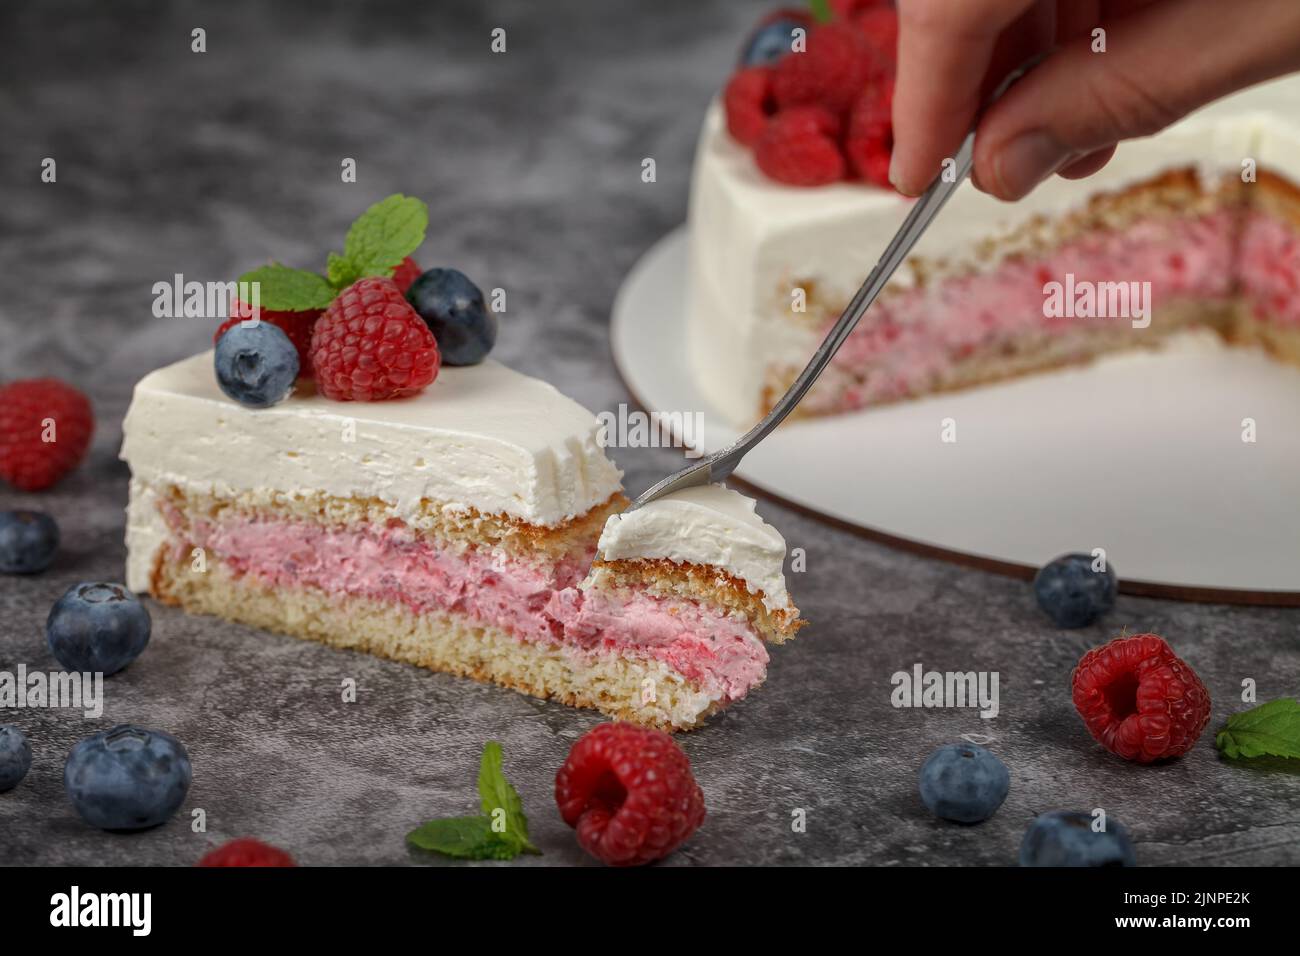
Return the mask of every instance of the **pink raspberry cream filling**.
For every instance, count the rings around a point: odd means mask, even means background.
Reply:
[[[558,563],[530,562],[499,553],[470,548],[460,553],[441,549],[403,525],[332,527],[305,521],[239,517],[215,522],[199,521],[182,530],[174,513],[168,520],[187,548],[202,547],[238,576],[248,575],[274,589],[315,588],[334,598],[358,597],[405,606],[417,613],[438,610],[460,613],[505,630],[521,641],[560,643],[579,663],[603,656],[626,656],[667,665],[708,694],[726,700],[738,699],[765,677],[768,653],[746,622],[689,600],[665,600],[640,591],[588,592],[577,589],[595,554],[591,550],[570,554]]]

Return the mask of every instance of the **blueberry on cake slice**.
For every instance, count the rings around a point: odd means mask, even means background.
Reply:
[[[155,371],[138,383],[124,426],[123,456],[132,471],[127,534],[129,587],[191,613],[206,614],[497,684],[637,722],[675,729],[695,726],[702,717],[739,698],[766,676],[766,642],[788,639],[798,622],[782,578],[783,541],[753,513],[753,502],[720,488],[686,493],[622,517],[621,474],[601,448],[596,417],[549,385],[489,360],[470,367],[443,368],[434,383],[415,394],[386,401],[345,402],[328,399],[300,381],[292,396],[266,408],[240,404],[221,390],[209,352]]]

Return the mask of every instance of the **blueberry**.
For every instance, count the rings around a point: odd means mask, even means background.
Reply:
[[[283,330],[269,322],[262,321],[252,326],[234,325],[221,336],[214,351],[214,367],[219,387],[230,398],[248,407],[265,408],[283,401],[291,392],[299,371],[299,360],[297,350]]]
[[[1127,830],[1119,821],[1107,817],[1104,832],[1093,831],[1094,816],[1081,812],[1051,811],[1036,818],[1026,832],[1021,845],[1019,863],[1027,867],[1077,867],[1136,866],[1134,847]]]
[[[30,768],[32,760],[32,751],[24,734],[17,727],[10,725],[0,725],[0,792],[11,790],[24,778]]]
[[[772,64],[785,55],[792,52],[793,40],[793,30],[798,29],[806,29],[806,25],[796,20],[782,18],[763,25],[754,31],[741,54],[741,65],[746,67]]]
[[[1034,589],[1038,604],[1059,627],[1068,628],[1084,627],[1094,622],[1113,607],[1117,592],[1117,577],[1108,562],[1105,571],[1092,571],[1093,559],[1092,555],[1075,553],[1061,556],[1039,570],[1034,579]]]
[[[920,772],[920,796],[926,807],[941,818],[961,823],[978,823],[990,817],[1003,802],[1009,790],[1010,780],[1008,769],[1000,759],[985,748],[967,743],[942,746],[927,759]]]
[[[68,671],[101,672],[106,676],[125,668],[143,652],[150,639],[151,621],[149,613],[133,594],[121,584],[103,583],[80,583],[69,588],[51,609],[46,622],[47,645],[55,657]]]
[[[51,563],[58,548],[60,538],[58,526],[52,517],[44,513],[26,510],[0,512],[0,572],[15,574],[32,574],[45,570]]]
[[[462,273],[454,269],[435,268],[425,272],[416,279],[407,292],[407,299],[426,322],[437,342],[443,363],[450,366],[464,366],[477,364],[485,358],[494,346],[497,333],[497,318],[486,309],[481,290]]]
[[[137,830],[161,824],[172,816],[184,800],[192,780],[192,767],[184,744],[171,735],[130,725],[121,725],[110,730],[87,737],[74,746],[67,759],[64,774],[65,789],[75,809],[87,823],[105,830]]]

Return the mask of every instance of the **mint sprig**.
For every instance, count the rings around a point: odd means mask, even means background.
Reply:
[[[815,21],[819,23],[828,23],[832,18],[832,12],[829,5],[829,0],[808,0],[812,15]]]
[[[1300,759],[1300,701],[1284,698],[1269,702],[1229,717],[1224,727],[1216,736],[1216,746],[1229,759],[1250,758],[1262,756],[1273,756]]]
[[[347,232],[343,254],[330,253],[328,265],[329,282],[336,288],[342,288],[365,276],[391,276],[395,268],[423,242],[428,223],[428,207],[423,201],[400,194],[394,194],[374,204],[356,219]]]
[[[518,852],[498,839],[498,835],[492,831],[492,819],[482,816],[468,816],[430,820],[409,833],[407,837],[408,842],[422,849],[461,859],[510,859]]]
[[[274,262],[242,274],[238,283],[257,283],[259,287],[259,307],[274,311],[300,311],[325,309],[337,293],[325,278],[315,273],[292,268]]]
[[[504,832],[500,834],[505,840],[516,847],[516,852],[541,853],[539,849],[529,841],[527,822],[518,793],[505,777],[502,765],[502,750],[498,742],[490,741],[485,745],[478,778],[478,786],[482,813],[491,820],[501,818],[504,822]]]
[[[353,222],[347,233],[343,254],[330,252],[325,275],[293,268],[274,262],[245,273],[238,280],[242,283],[258,282],[261,307],[273,311],[299,311],[326,309],[340,291],[359,279],[368,276],[391,276],[396,267],[423,243],[428,223],[428,207],[423,201],[400,194],[394,194],[374,204]]]
[[[407,834],[408,843],[422,849],[461,859],[512,859],[521,853],[541,854],[540,850],[529,839],[527,822],[518,793],[503,775],[501,744],[490,740],[484,747],[478,778],[478,786],[482,815],[432,819]]]

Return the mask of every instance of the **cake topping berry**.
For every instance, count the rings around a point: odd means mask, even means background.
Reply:
[[[259,320],[273,324],[284,332],[297,351],[299,367],[298,377],[311,379],[314,374],[310,357],[310,346],[312,330],[323,309],[300,311],[276,311],[259,308]],[[214,347],[226,331],[252,317],[252,307],[237,300],[232,306],[230,317],[219,326],[213,338]]]
[[[15,381],[0,389],[0,476],[18,488],[27,491],[38,491],[50,487],[76,467],[85,455],[94,429],[92,405],[82,392],[56,379],[44,378]]]
[[[298,352],[288,336],[276,325],[260,322],[253,326],[235,325],[219,337],[214,354],[214,369],[219,387],[227,396],[244,405],[255,408],[265,408],[281,402],[291,393],[299,372]]]
[[[315,325],[312,342],[312,359],[319,389],[328,399],[374,401],[416,394],[436,379],[441,359],[433,333],[390,278],[366,277],[342,291]]]
[[[295,867],[296,863],[290,854],[283,850],[253,838],[244,837],[231,840],[205,854],[196,865],[200,867]]]
[[[412,257],[406,256],[393,272],[392,279],[400,291],[406,293],[414,282],[420,275],[422,271],[419,266]]]
[[[845,176],[846,166],[836,139],[839,122],[835,115],[821,107],[810,105],[783,110],[770,121],[755,145],[755,159],[760,170],[773,180],[791,185],[806,186],[826,185],[840,180]]]
[[[1211,702],[1207,689],[1189,665],[1177,657],[1165,641],[1152,633],[1117,638],[1085,654],[1073,671],[1072,696],[1076,708],[1092,736],[1108,750],[1124,758],[1144,764],[1180,756],[1192,748],[1210,720]]]
[[[41,572],[49,566],[57,551],[60,538],[58,526],[52,517],[42,512],[22,510],[0,512],[0,572],[8,574],[32,574]]]
[[[769,68],[758,66],[741,69],[732,76],[724,90],[723,103],[729,133],[740,143],[747,146],[753,145],[765,129],[775,106],[771,96],[771,73]]]
[[[892,73],[896,63],[899,28],[898,14],[891,6],[874,5],[858,12],[852,18],[855,25],[871,47],[873,52],[874,68],[879,72],[887,71]]]
[[[407,298],[434,335],[442,362],[450,366],[466,366],[480,363],[489,353],[496,342],[497,324],[495,315],[488,311],[481,290],[462,272],[450,268],[435,268],[423,273],[407,292]]]
[[[1090,554],[1072,553],[1057,558],[1039,570],[1033,584],[1036,599],[1040,607],[1061,628],[1076,628],[1091,625],[1114,606],[1117,592],[1117,577],[1109,562],[1093,570],[1097,559]]]
[[[688,758],[668,733],[623,723],[605,723],[594,728],[577,741],[556,776],[556,799],[563,821],[576,829],[579,843],[589,853],[608,864],[622,866],[638,865],[664,858],[684,842],[698,827],[705,817],[704,797],[693,777]]]
[[[773,95],[778,107],[808,104],[818,104],[838,113],[846,112],[873,74],[872,48],[856,25],[845,22],[833,22],[815,27],[808,37],[806,51],[782,58],[773,68]]]
[[[850,112],[845,149],[851,168],[858,178],[885,188],[891,188],[888,177],[893,141],[891,110],[894,84],[892,78],[882,77],[871,82],[858,97]]]
[[[795,30],[802,29],[806,32],[813,24],[812,18],[807,11],[799,9],[782,9],[773,12],[762,19],[747,40],[741,53],[740,62],[742,67],[770,65],[793,51]]]
[[[734,73],[721,96],[729,134],[740,144],[751,147],[760,170],[770,178],[787,185],[818,186],[851,177],[890,189],[888,170],[893,144],[891,112],[894,74],[896,67],[897,15],[892,7],[874,2],[846,3],[830,22],[812,25],[804,47],[776,56],[754,54]],[[834,118],[834,124],[822,124],[815,134],[800,134],[787,117],[812,107]],[[760,28],[751,46],[762,40],[769,45],[773,40]]]

